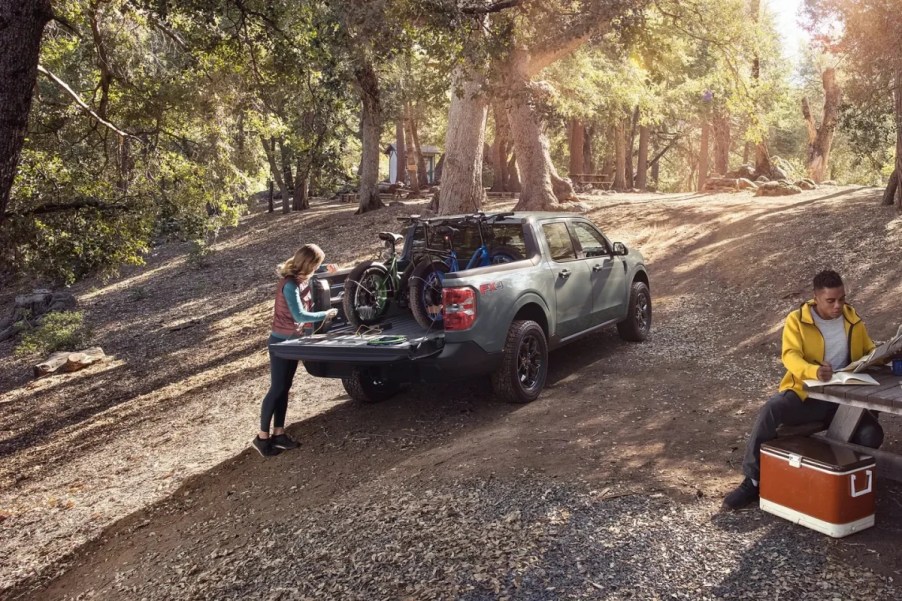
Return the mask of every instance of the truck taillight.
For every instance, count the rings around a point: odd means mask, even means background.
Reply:
[[[470,328],[475,321],[477,312],[475,292],[472,288],[466,287],[452,288],[442,289],[444,320],[444,329],[448,331],[463,330]]]

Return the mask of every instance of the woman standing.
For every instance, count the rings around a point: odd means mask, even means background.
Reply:
[[[324,259],[324,254],[320,247],[314,244],[306,244],[289,259],[277,268],[277,274],[280,278],[276,291],[274,314],[269,345],[300,336],[305,326],[333,318],[337,313],[336,309],[313,312],[313,298],[308,282],[310,276],[319,269]],[[270,348],[271,385],[261,404],[260,431],[251,444],[262,456],[273,456],[285,450],[297,448],[299,444],[286,434],[284,428],[289,393],[298,364],[297,360],[278,358]],[[270,423],[274,427],[270,436]],[[330,271],[335,269],[330,264]]]

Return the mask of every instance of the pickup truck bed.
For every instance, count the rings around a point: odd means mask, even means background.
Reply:
[[[309,362],[336,361],[351,364],[369,364],[413,360],[438,354],[444,346],[444,330],[428,332],[420,326],[409,312],[396,311],[372,328],[361,327],[359,335],[352,325],[346,324],[323,333],[287,341],[273,345],[282,357],[304,361],[309,368]]]

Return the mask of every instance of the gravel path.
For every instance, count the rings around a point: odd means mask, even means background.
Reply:
[[[198,523],[183,534],[183,544],[162,563],[157,552],[146,552],[109,588],[88,592],[74,598],[187,599],[485,599],[868,599],[874,601],[900,599],[900,592],[891,579],[841,565],[830,558],[830,540],[757,511],[718,514],[716,501],[679,504],[659,494],[607,498],[609,491],[566,486],[526,475],[514,483],[491,480],[453,482],[428,490],[373,488],[371,494],[335,499],[331,504],[289,519],[277,516],[241,544],[217,536],[225,522],[235,524],[251,518],[237,497],[234,512],[208,522]]]

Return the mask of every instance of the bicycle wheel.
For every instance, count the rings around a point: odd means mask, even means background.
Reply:
[[[494,248],[490,251],[489,258],[490,264],[502,264],[521,260],[525,258],[517,249],[511,246],[502,245]]]
[[[371,260],[358,265],[350,272],[345,281],[345,289],[342,302],[346,318],[353,326],[371,325],[379,321],[386,312],[388,308],[391,285],[389,271],[382,265]]]
[[[410,278],[410,304],[413,315],[417,322],[424,328],[441,327],[443,322],[442,291],[443,276],[451,270],[444,262],[435,260],[422,262],[415,268]]]

